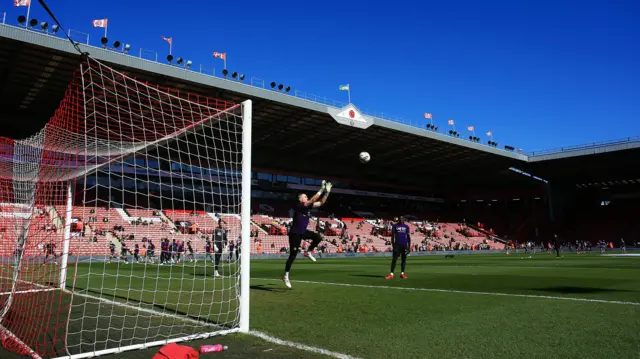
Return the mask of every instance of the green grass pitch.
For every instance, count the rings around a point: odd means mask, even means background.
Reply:
[[[291,275],[293,290],[286,289],[280,280],[285,260],[254,260],[251,264],[251,328],[277,338],[362,358],[640,358],[640,257],[603,257],[595,252],[588,254],[568,254],[559,259],[546,253],[539,253],[530,258],[523,255],[477,255],[409,257],[406,279],[383,280],[389,269],[390,258],[320,259],[315,263],[303,258],[296,260]],[[86,280],[81,285],[95,295],[107,296],[114,301],[128,300],[150,310],[159,310],[148,303],[177,302],[176,298],[165,298],[176,290],[170,283],[141,281],[149,273],[184,273],[207,277],[205,269],[188,264],[158,269],[154,266],[115,264],[107,265],[108,276]],[[188,343],[194,347],[207,343],[221,343],[231,347],[228,351],[205,356],[214,358],[320,358],[324,356],[266,342],[253,336],[231,335]],[[83,307],[88,315],[104,316],[105,311],[118,314],[109,326],[124,329],[102,333],[99,339],[105,342],[140,337],[153,337],[172,324],[168,320],[131,323],[136,317],[134,310],[89,302]],[[206,298],[181,296],[178,305],[170,309],[196,316],[209,312]],[[105,358],[151,358],[158,348],[120,353]],[[209,320],[223,322],[228,319],[222,314],[234,308],[213,309]],[[0,358],[18,357],[0,349]],[[209,285],[206,280],[192,281],[194,286]],[[78,274],[87,273],[86,265],[79,265]],[[184,279],[180,284],[185,291],[189,290]],[[144,291],[125,290],[144,287]]]

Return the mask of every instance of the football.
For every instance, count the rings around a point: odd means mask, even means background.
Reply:
[[[363,163],[368,163],[370,161],[371,157],[369,153],[367,152],[361,152],[359,155],[360,162]]]

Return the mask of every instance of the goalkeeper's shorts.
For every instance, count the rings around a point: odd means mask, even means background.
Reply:
[[[289,233],[289,247],[291,251],[295,250],[299,250],[302,240],[311,240],[318,243],[322,240],[322,236],[316,232],[310,231],[306,231],[305,233],[299,234]]]
[[[395,245],[393,249],[393,255],[397,257],[402,255],[404,254],[405,256],[408,252],[408,246],[406,245]]]

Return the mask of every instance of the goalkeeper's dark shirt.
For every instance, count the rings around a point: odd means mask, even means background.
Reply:
[[[396,246],[405,247],[409,245],[410,237],[410,229],[407,224],[401,223],[392,225],[392,237]]]
[[[214,243],[222,244],[226,244],[227,240],[226,236],[226,232],[225,230],[220,228],[216,228],[214,231],[213,235]]]
[[[290,233],[295,234],[302,234],[306,233],[309,223],[311,215],[309,207],[305,207],[303,203],[298,203],[294,208],[293,220],[292,223]]]

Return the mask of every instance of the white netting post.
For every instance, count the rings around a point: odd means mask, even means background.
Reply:
[[[252,103],[250,99],[242,103],[243,128],[242,139],[242,164],[241,225],[242,230],[241,255],[240,261],[241,267],[240,271],[241,275],[240,282],[241,286],[240,295],[240,331],[245,333],[249,331],[250,291],[250,260],[251,240],[250,236],[251,226],[251,172],[252,110]]]
[[[65,219],[64,225],[63,240],[63,245],[61,258],[60,263],[60,279],[59,281],[60,289],[64,290],[66,288],[67,268],[69,252],[71,233],[72,208],[73,202],[72,183],[67,184],[67,191]]]

